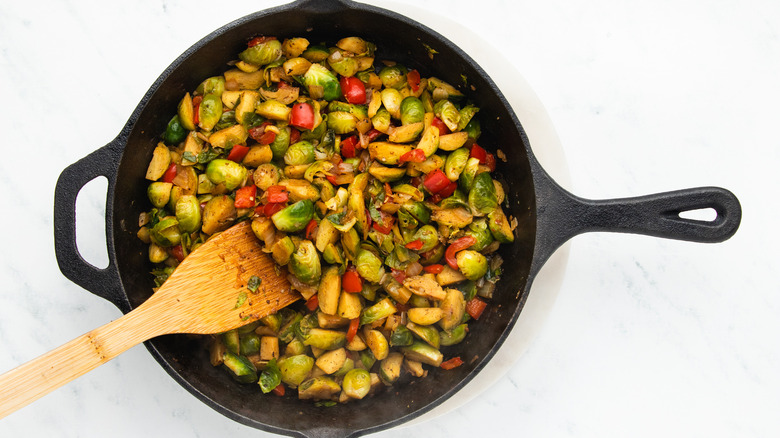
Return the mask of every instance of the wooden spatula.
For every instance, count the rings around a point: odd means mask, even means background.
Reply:
[[[0,376],[0,419],[70,381],[103,364],[135,345],[160,335],[177,333],[210,334],[231,330],[275,312],[300,298],[300,294],[292,290],[285,276],[277,274],[274,262],[265,254],[247,222],[243,222],[213,237],[187,257],[164,284],[149,299],[132,311],[118,319],[83,335],[47,353]],[[247,287],[252,275],[262,280],[255,292]]]

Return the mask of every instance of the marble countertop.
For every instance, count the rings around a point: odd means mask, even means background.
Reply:
[[[557,266],[554,297],[545,317],[534,323],[530,338],[485,387],[473,388],[468,401],[423,420],[373,436],[457,437],[503,433],[533,437],[677,436],[756,437],[780,436],[780,292],[777,219],[780,214],[780,135],[780,3],[773,0],[662,0],[653,2],[491,1],[478,4],[461,0],[395,1],[399,9],[414,8],[417,19],[432,26],[441,17],[468,29],[506,57],[507,67],[520,73],[544,105],[563,149],[553,176],[577,195],[594,199],[627,197],[690,187],[713,185],[728,188],[739,197],[743,210],[742,227],[732,239],[720,244],[697,244],[621,234],[589,234],[576,237],[566,248],[568,259]],[[115,307],[63,278],[54,256],[52,216],[54,183],[63,168],[113,139],[150,85],[178,55],[213,29],[278,1],[162,1],[121,2],[32,0],[0,3],[0,80],[2,84],[0,190],[3,249],[0,254],[0,372],[14,367],[121,315]],[[0,421],[0,436],[122,437],[153,436],[250,437],[272,436],[228,420],[190,395],[170,378],[141,345],[105,365]],[[81,255],[99,267],[107,264],[103,226],[106,183],[98,181],[84,188],[77,205]],[[462,37],[457,27],[437,29],[455,41]]]

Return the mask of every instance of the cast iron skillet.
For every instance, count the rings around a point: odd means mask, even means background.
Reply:
[[[279,37],[305,36],[313,42],[334,41],[345,36],[361,36],[380,47],[377,59],[394,59],[429,76],[435,75],[453,84],[462,84],[462,75],[475,90],[464,90],[481,110],[483,138],[479,142],[491,150],[501,145],[508,162],[498,162],[498,175],[508,189],[509,213],[519,220],[515,244],[502,246],[501,253],[507,265],[491,305],[464,342],[456,347],[466,364],[448,372],[431,371],[428,376],[358,403],[321,409],[293,397],[262,397],[254,385],[241,385],[232,381],[224,371],[211,366],[201,341],[184,336],[166,336],[145,343],[149,350],[167,372],[187,390],[219,412],[243,424],[275,433],[299,436],[357,436],[398,425],[427,412],[455,393],[483,368],[503,342],[521,312],[534,277],[551,254],[568,239],[580,233],[592,231],[628,232],[700,242],[720,242],[735,234],[741,219],[741,207],[734,195],[724,189],[704,187],[629,199],[588,201],[567,193],[547,175],[535,158],[522,127],[505,98],[484,71],[470,57],[439,34],[406,17],[385,10],[344,0],[306,0],[248,15],[209,34],[176,59],[151,86],[116,139],[65,169],[57,182],[55,197],[55,246],[58,263],[65,276],[95,294],[109,300],[125,313],[142,303],[151,294],[152,282],[145,246],[136,238],[138,213],[149,209],[144,174],[154,147],[184,92],[195,88],[203,78],[220,74],[253,35],[271,35]],[[106,269],[98,269],[84,261],[75,247],[75,199],[82,186],[101,174],[109,180],[106,204],[106,240],[110,263]],[[718,213],[715,220],[707,222],[680,218],[679,212],[711,207]],[[426,45],[438,52],[431,61]]]

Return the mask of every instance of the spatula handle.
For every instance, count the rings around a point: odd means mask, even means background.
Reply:
[[[0,376],[0,419],[112,359],[131,347],[152,337],[147,324],[142,324],[143,314],[133,311],[112,322],[91,331]]]

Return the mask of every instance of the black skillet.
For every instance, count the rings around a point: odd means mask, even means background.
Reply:
[[[361,36],[379,46],[378,59],[391,59],[454,84],[462,84],[463,76],[473,88],[464,90],[480,109],[483,135],[479,143],[491,150],[501,146],[508,160],[498,163],[498,175],[508,189],[509,211],[519,221],[515,243],[501,247],[507,268],[488,310],[457,350],[466,364],[448,372],[431,371],[427,377],[399,386],[359,403],[322,408],[289,396],[282,398],[262,396],[256,387],[236,384],[221,370],[211,366],[201,341],[184,336],[160,337],[145,344],[154,357],[177,382],[212,408],[241,423],[275,433],[308,437],[358,436],[399,425],[436,407],[470,381],[485,365],[505,340],[523,308],[533,279],[549,256],[568,239],[583,232],[598,231],[624,232],[700,242],[720,242],[735,234],[741,220],[741,207],[734,195],[724,189],[708,187],[683,190],[636,198],[599,201],[581,199],[560,188],[539,165],[532,152],[527,138],[508,102],[485,72],[464,52],[436,32],[408,18],[389,11],[345,0],[305,0],[246,16],[211,33],[176,59],[151,86],[116,139],[65,169],[57,182],[55,197],[55,246],[58,263],[65,277],[113,303],[125,313],[142,303],[151,294],[152,282],[145,246],[136,238],[138,213],[149,208],[145,190],[144,174],[154,146],[184,92],[195,88],[202,79],[224,72],[226,65],[253,35],[270,35],[281,37],[303,36],[314,42],[333,42],[344,36]],[[110,266],[101,270],[87,263],[77,252],[75,237],[75,199],[82,186],[101,174],[109,180],[106,204],[106,235]],[[678,213],[705,208],[715,209],[718,217],[711,221],[684,219]],[[429,59],[429,47],[438,53]]]

